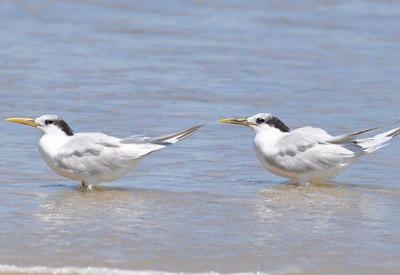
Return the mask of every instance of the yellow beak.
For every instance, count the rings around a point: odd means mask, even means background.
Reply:
[[[35,122],[35,120],[31,118],[6,118],[5,121],[17,123],[34,127],[37,127],[39,124]]]
[[[224,124],[224,123],[231,124],[235,124],[240,125],[247,126],[249,127],[255,125],[252,123],[247,121],[247,118],[225,118],[227,119],[222,119],[218,121],[219,123]]]

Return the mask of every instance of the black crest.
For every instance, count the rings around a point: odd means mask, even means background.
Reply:
[[[70,136],[74,135],[74,133],[70,126],[62,119],[56,119],[58,120],[54,120],[53,124],[59,127],[66,135]]]
[[[289,132],[290,130],[290,128],[284,124],[281,120],[276,117],[272,117],[266,121],[267,124],[278,129],[282,132]]]

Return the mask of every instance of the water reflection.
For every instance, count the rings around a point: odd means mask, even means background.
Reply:
[[[148,193],[146,190],[117,187],[96,186],[91,193],[84,191],[78,187],[62,191],[47,198],[45,202],[40,205],[41,212],[36,215],[42,222],[52,223],[61,226],[72,221],[78,222],[91,221],[102,221],[104,219],[112,220],[113,219],[123,219],[128,223],[134,222],[146,213],[146,209],[150,207],[152,201],[148,199]]]
[[[397,190],[388,191],[386,188],[382,194],[382,189],[374,185],[354,185],[346,183],[333,182],[322,184],[312,184],[305,186],[279,185],[264,189],[259,192],[260,199],[255,207],[255,212],[261,224],[266,226],[262,232],[268,235],[267,238],[271,238],[271,231],[291,232],[294,229],[301,232],[306,235],[316,231],[319,235],[324,234],[324,230],[328,231],[333,234],[336,232],[342,232],[346,226],[355,230],[363,226],[369,226],[373,225],[382,228],[391,215],[387,205],[388,201],[387,193],[390,192],[391,200],[398,200],[400,197],[400,192]]]

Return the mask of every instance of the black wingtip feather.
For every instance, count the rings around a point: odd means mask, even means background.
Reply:
[[[399,135],[400,135],[400,128],[396,130],[387,136],[395,137]]]
[[[177,133],[161,137],[152,139],[150,142],[155,144],[164,145],[166,146],[169,145],[173,144],[185,138],[190,136],[196,132],[202,127],[205,125],[199,125],[188,129],[178,132]],[[175,139],[175,141],[170,141],[171,139]]]

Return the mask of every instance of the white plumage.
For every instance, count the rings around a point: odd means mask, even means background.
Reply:
[[[36,127],[42,130],[43,134],[39,142],[39,150],[46,163],[58,174],[64,177],[81,181],[84,186],[91,189],[92,185],[99,182],[116,180],[136,167],[140,160],[150,153],[159,150],[177,142],[182,139],[188,137],[198,130],[202,126],[197,126],[186,130],[169,135],[156,138],[140,137],[134,136],[122,139],[101,133],[73,133],[72,129],[59,117],[51,115],[45,115],[36,119],[16,118],[11,118],[6,120]]]
[[[291,131],[281,120],[270,114],[258,114],[249,118],[235,119],[225,119],[220,121],[223,123],[228,123],[244,125],[252,128],[255,133],[254,146],[256,154],[259,160],[264,167],[271,172],[280,176],[288,178],[297,183],[302,184],[312,182],[328,180],[334,177],[347,166],[362,156],[372,152],[387,145],[389,140],[400,134],[400,128],[393,129],[370,138],[359,139],[360,135],[376,129],[369,129],[354,133],[337,136],[331,136],[323,129],[311,127],[305,127],[296,129]]]

